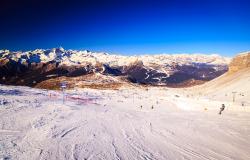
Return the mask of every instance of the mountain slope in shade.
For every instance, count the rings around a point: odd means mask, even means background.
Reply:
[[[159,55],[130,56],[112,55],[105,53],[98,53],[87,51],[64,50],[63,48],[55,48],[46,50],[41,49],[25,52],[11,52],[7,50],[0,50],[0,83],[4,84],[21,85],[36,86],[40,83],[52,79],[62,77],[67,77],[67,79],[74,77],[84,76],[90,74],[94,74],[99,73],[103,75],[115,77],[118,76],[121,81],[120,83],[126,82],[151,85],[157,85],[180,86],[184,84],[193,85],[197,82],[204,82],[215,78],[226,72],[228,69],[227,65],[231,59],[215,55],[204,55],[198,54],[190,55],[186,54],[172,55],[163,54]]]

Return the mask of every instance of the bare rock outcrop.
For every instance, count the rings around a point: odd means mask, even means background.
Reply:
[[[246,52],[238,55],[234,58],[233,59],[229,65],[229,73],[233,73],[246,68],[250,68],[250,52]]]

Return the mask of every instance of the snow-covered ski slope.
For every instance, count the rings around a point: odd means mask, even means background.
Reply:
[[[227,73],[217,78],[202,85],[193,87],[192,89],[194,93],[199,94],[197,93],[202,93],[204,96],[209,97],[214,100],[223,100],[228,102],[233,101],[233,97],[235,99],[235,103],[249,103],[250,99],[250,68],[246,68],[233,73]]]
[[[246,160],[250,159],[250,119],[249,112],[250,110],[249,99],[243,99],[247,102],[245,106],[241,106],[236,99],[235,104],[225,99],[214,99],[210,96],[201,95],[197,92],[191,91],[187,89],[151,88],[138,87],[130,88],[122,88],[118,90],[103,90],[81,89],[71,90],[66,92],[65,103],[62,102],[62,93],[59,91],[51,91],[35,89],[24,87],[0,86],[0,159],[18,159],[22,160],[45,159],[51,160],[66,159],[73,160],[94,159],[132,159],[136,160],[140,159],[171,160],[195,159],[200,160]],[[222,112],[222,115],[218,115],[219,109],[224,102],[227,108]]]

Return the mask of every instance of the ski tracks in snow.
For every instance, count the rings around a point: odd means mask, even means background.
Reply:
[[[54,160],[60,159],[71,160],[92,160],[99,159],[104,160],[108,159],[127,160],[143,160],[188,159],[208,160],[223,159],[227,160],[238,159],[249,159],[248,143],[249,137],[249,116],[241,113],[238,115],[232,115],[226,114],[219,117],[213,113],[208,112],[204,113],[199,111],[193,112],[182,111],[176,107],[177,104],[169,98],[161,100],[153,94],[149,94],[152,99],[145,96],[145,91],[140,94],[146,97],[142,100],[133,102],[132,98],[128,96],[124,99],[123,95],[112,95],[113,100],[107,98],[97,103],[103,103],[104,105],[87,104],[89,105],[77,104],[70,102],[63,104],[58,101],[43,101],[45,96],[35,96],[39,103],[30,106],[28,101],[20,99],[15,100],[17,106],[13,105],[0,110],[3,117],[0,121],[0,158],[5,157],[12,159],[28,159],[43,160],[47,159]],[[160,103],[154,104],[154,108],[151,108],[154,99],[158,99]],[[128,95],[134,93],[134,91],[128,91]]]

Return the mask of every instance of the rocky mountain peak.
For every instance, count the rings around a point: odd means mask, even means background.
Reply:
[[[234,58],[232,60],[230,64],[229,65],[229,73],[233,73],[243,69],[248,68],[250,67],[250,52],[245,52],[243,53],[242,53],[238,55]]]

